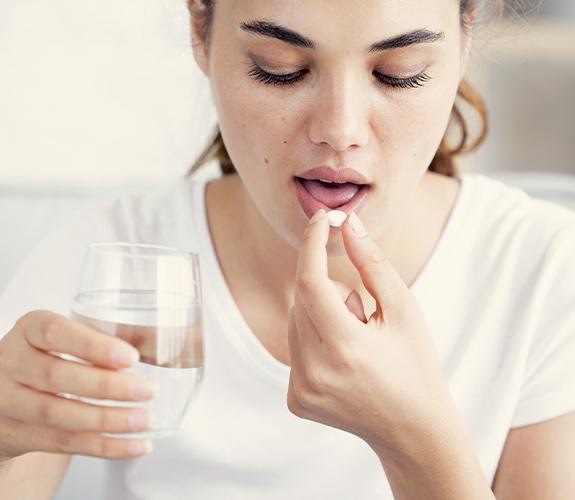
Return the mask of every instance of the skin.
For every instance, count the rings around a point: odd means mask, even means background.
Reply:
[[[211,81],[222,122],[222,131],[240,175],[209,183],[207,205],[214,241],[227,281],[244,315],[263,321],[254,330],[267,347],[277,341],[279,357],[292,366],[286,404],[295,415],[352,432],[365,440],[379,457],[396,499],[493,499],[479,466],[465,426],[448,393],[425,320],[408,287],[432,251],[458,193],[458,183],[425,171],[441,138],[466,60],[468,39],[460,32],[455,2],[387,0],[354,2],[353,17],[347,13],[348,1],[219,0],[211,52],[206,52],[195,29],[194,55]],[[48,311],[32,311],[21,317],[0,343],[0,411],[0,491],[11,498],[51,498],[71,454],[129,459],[129,441],[103,437],[100,433],[135,431],[131,416],[140,410],[107,409],[54,397],[59,391],[104,399],[141,401],[151,397],[134,394],[135,385],[147,382],[117,371],[133,362],[115,360],[117,350],[134,350],[125,342]],[[493,487],[498,499],[575,498],[573,414],[510,431]],[[360,170],[374,185],[373,196],[361,214],[369,233],[361,239],[353,235],[349,219],[339,231],[328,228],[325,219],[309,225],[291,190],[291,176],[320,163],[345,164]],[[315,69],[297,89],[271,89],[246,77],[245,50],[256,50],[256,41],[241,40],[235,30],[239,18],[265,15],[314,38],[320,48],[314,55],[266,41],[265,48],[280,66],[301,65]],[[361,50],[383,37],[422,26],[446,32],[445,43],[437,50],[426,47],[368,58]],[[370,77],[372,66],[418,65],[423,58],[433,79],[420,88],[393,92],[376,88]],[[86,367],[59,359],[53,352],[64,352],[90,361],[96,366]],[[262,331],[277,331],[275,339],[261,335]],[[32,483],[35,496],[28,495]]]
[[[410,239],[425,220],[421,216],[430,206],[432,184],[425,172],[445,131],[466,58],[467,44],[462,42],[458,8],[454,2],[364,2],[355,16],[347,16],[346,2],[228,1],[218,2],[209,50],[196,39],[194,44],[197,61],[211,81],[224,141],[240,175],[224,181],[226,196],[215,199],[228,207],[231,221],[241,220],[244,236],[232,246],[243,254],[263,252],[258,261],[233,258],[254,274],[269,275],[267,286],[288,306],[288,344],[291,369],[287,403],[293,414],[356,434],[365,440],[380,458],[396,498],[455,498],[463,493],[469,498],[493,498],[477,461],[466,429],[451,399],[423,313],[402,278],[386,255],[404,252]],[[322,210],[309,223],[295,199],[292,177],[320,163],[355,165],[372,183],[371,199],[361,215],[372,237],[353,237],[348,217],[341,230],[331,229]],[[265,88],[245,75],[248,52],[262,57],[268,44],[283,67],[305,64],[315,68],[310,77],[294,89]],[[313,55],[245,35],[236,28],[241,22],[265,17],[314,37],[319,48]],[[446,33],[440,43],[368,59],[361,53],[375,41],[424,27]],[[383,65],[395,74],[409,75],[426,68],[435,78],[428,85],[409,92],[377,88],[365,67]],[[437,482],[438,471],[451,469],[452,481]],[[371,297],[375,310],[368,317],[362,295]],[[355,300],[345,301],[349,291],[355,290]],[[208,211],[213,208],[213,190],[208,199]],[[244,287],[251,300],[255,295]]]
[[[233,235],[232,220],[242,220],[242,235],[234,234],[235,258],[241,261],[249,283],[259,276],[250,288],[273,299],[275,313],[285,319],[293,303],[295,264],[307,219],[297,200],[291,178],[318,164],[347,165],[361,172],[372,184],[371,198],[360,214],[369,231],[409,285],[426,261],[456,198],[459,182],[426,171],[444,134],[467,57],[469,40],[462,36],[457,2],[446,1],[367,1],[349,17],[347,1],[245,1],[221,0],[217,2],[209,51],[196,34],[194,53],[201,69],[210,79],[222,134],[240,176],[208,189],[208,208],[221,232]],[[330,276],[362,295],[369,310],[375,308],[345,253],[341,235],[334,229],[327,245]],[[256,36],[238,29],[239,23],[262,18],[271,19],[313,39],[319,47],[315,50],[299,48],[280,41]],[[446,33],[443,41],[368,55],[365,48],[376,41],[422,27]],[[272,87],[248,76],[251,55],[267,71],[286,74],[308,67],[311,72],[293,87]],[[374,70],[400,77],[414,76],[424,69],[433,78],[417,89],[392,89],[381,86],[370,73]],[[442,190],[447,202],[436,204]],[[226,218],[226,211],[235,212],[234,219]]]
[[[291,366],[287,407],[296,415],[352,432],[365,439],[379,456],[396,498],[494,498],[479,467],[466,427],[448,395],[426,323],[409,287],[429,257],[458,195],[459,183],[426,171],[444,133],[458,85],[465,69],[471,39],[461,28],[457,3],[444,0],[414,1],[366,1],[355,4],[352,16],[347,1],[218,0],[209,47],[192,15],[195,60],[210,81],[226,146],[239,175],[208,183],[206,202],[213,242],[231,292],[255,334],[277,358]],[[570,415],[510,431],[493,488],[497,498],[521,499],[538,497],[573,498],[575,485],[568,480],[573,463],[571,431],[575,415]],[[369,236],[355,240],[347,220],[341,230],[330,229],[325,221],[309,225],[292,188],[292,176],[323,163],[350,166],[362,172],[373,185],[371,196],[361,215]],[[319,48],[313,51],[250,35],[237,28],[241,22],[268,18],[313,39]],[[445,32],[444,42],[368,56],[363,52],[373,41],[422,27]],[[425,67],[433,78],[418,89],[393,90],[375,86],[371,70],[407,75]],[[248,77],[250,54],[268,73],[287,74],[306,68],[311,71],[293,87],[269,87]],[[532,443],[545,453],[546,470],[536,466]],[[388,371],[372,361],[385,355],[388,360],[401,360]],[[411,387],[410,393],[396,394],[393,387]],[[440,444],[424,438],[441,435]],[[373,418],[357,419],[357,413]]]

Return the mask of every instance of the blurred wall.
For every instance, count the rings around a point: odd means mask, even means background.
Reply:
[[[191,52],[185,0],[100,0],[96,2],[85,0],[1,0],[0,5],[0,143],[0,184],[17,183],[91,185],[163,182],[181,175],[204,147],[217,120],[206,77],[198,69]],[[488,143],[477,154],[465,159],[461,165],[468,170],[522,169],[573,172],[575,97],[575,0],[549,0],[543,2],[537,14],[509,23],[482,26],[477,30],[470,75],[485,96],[492,114],[492,132]],[[528,5],[540,4],[540,0],[522,0]]]
[[[478,28],[469,69],[469,78],[486,100],[491,116],[491,131],[488,141],[477,153],[465,158],[462,162],[463,169],[481,171],[509,170],[546,171],[575,173],[575,2],[571,0],[550,0],[542,3],[531,15],[511,16],[502,21]],[[541,0],[534,0],[530,3],[533,9]]]
[[[210,137],[216,120],[207,80],[197,67],[190,46],[186,2],[182,0],[49,0],[0,0],[0,183],[71,184],[89,185],[161,182],[182,174]]]

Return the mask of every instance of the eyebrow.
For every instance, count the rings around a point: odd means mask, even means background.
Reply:
[[[290,29],[273,22],[262,20],[251,22],[245,22],[240,25],[241,29],[247,32],[260,36],[274,38],[295,46],[313,50],[317,48],[316,43],[308,38]],[[432,43],[444,39],[445,36],[443,32],[435,32],[425,29],[418,29],[416,30],[374,43],[368,48],[367,52],[371,53],[394,49],[425,43]]]

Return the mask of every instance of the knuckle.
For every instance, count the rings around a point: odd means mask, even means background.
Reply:
[[[382,266],[382,265],[387,263],[388,259],[379,248],[374,248],[368,251],[366,258],[359,266],[359,270],[369,270],[370,273],[377,273]]]
[[[304,292],[308,292],[313,288],[314,284],[314,279],[313,275],[309,272],[302,272],[297,276],[296,284],[299,289]]]
[[[315,393],[321,393],[325,391],[326,386],[324,374],[316,368],[308,369],[306,376],[307,384],[310,390]]]
[[[18,318],[15,323],[15,327],[18,329],[22,330],[26,330],[33,319],[35,315],[36,311],[28,311]]]
[[[61,334],[62,329],[64,325],[64,320],[59,316],[50,319],[45,325],[42,331],[41,339],[45,346],[48,347],[56,345],[57,340]]]
[[[39,417],[43,423],[48,425],[48,426],[52,427],[58,422],[57,407],[52,403],[48,402],[44,402],[39,405],[38,409]]]
[[[299,411],[300,413],[300,408],[297,402],[298,401],[295,401],[293,397],[288,397],[287,402],[287,407],[289,411],[293,414],[297,416],[300,416]]]
[[[300,386],[299,377],[291,376],[289,382],[287,400],[288,409],[293,413],[301,417],[304,410],[301,399],[301,392]]]
[[[342,373],[347,373],[354,369],[358,366],[359,362],[358,355],[354,346],[353,343],[348,343],[338,346],[334,346],[335,354],[334,358],[338,366]]]
[[[102,457],[110,458],[114,458],[118,457],[118,448],[116,443],[111,439],[102,438],[97,441],[96,450],[96,454]]]
[[[112,411],[104,409],[97,409],[97,419],[98,430],[106,431],[111,432],[115,431],[117,426],[115,424],[116,420]]]
[[[303,409],[298,399],[293,391],[288,391],[287,404],[288,410],[293,414],[302,418],[303,414]]]
[[[88,358],[92,355],[96,355],[101,354],[102,349],[103,350],[100,339],[91,335],[90,335],[83,339],[81,347],[80,347],[85,357]],[[108,348],[104,354],[108,356],[108,351],[112,350]]]
[[[105,398],[106,397],[112,397],[112,391],[113,385],[108,374],[100,374],[97,379],[96,384],[96,388],[97,396]]]
[[[42,370],[41,376],[42,376],[43,383],[42,385],[46,386],[49,390],[56,391],[59,387],[59,371],[57,363],[54,361],[48,360],[45,364]]]
[[[314,408],[314,403],[316,399],[315,395],[309,390],[305,389],[299,392],[297,398],[302,411],[310,410]]]
[[[375,264],[379,264],[388,262],[388,258],[378,249],[380,248],[375,248],[369,253],[368,258],[368,262],[374,263]]]
[[[58,432],[55,437],[55,441],[54,446],[57,452],[61,453],[70,454],[73,450],[73,438],[71,433],[62,431],[64,432]]]
[[[300,381],[295,379],[292,383],[292,388],[291,390],[294,406],[295,404],[300,413],[312,407],[312,401],[314,398],[309,389],[309,383],[306,376],[306,378]]]

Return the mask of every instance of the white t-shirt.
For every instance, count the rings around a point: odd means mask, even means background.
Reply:
[[[176,435],[156,441],[154,451],[146,457],[123,461],[110,460],[103,497],[107,500],[294,500],[354,500],[392,499],[392,495],[379,460],[365,442],[351,434],[297,417],[286,408],[289,368],[270,354],[250,330],[226,284],[213,247],[207,223],[204,200],[205,180],[183,179],[161,194],[132,194],[85,211],[44,239],[29,255],[0,299],[0,332],[6,333],[23,312],[43,308],[67,315],[88,241],[126,241],[168,245],[199,253],[204,300],[205,366],[203,385]],[[441,238],[412,289],[425,314],[434,337],[451,393],[469,428],[485,477],[492,482],[509,428],[542,421],[575,409],[575,213],[554,204],[528,197],[525,192],[479,174],[461,174],[462,190]]]

